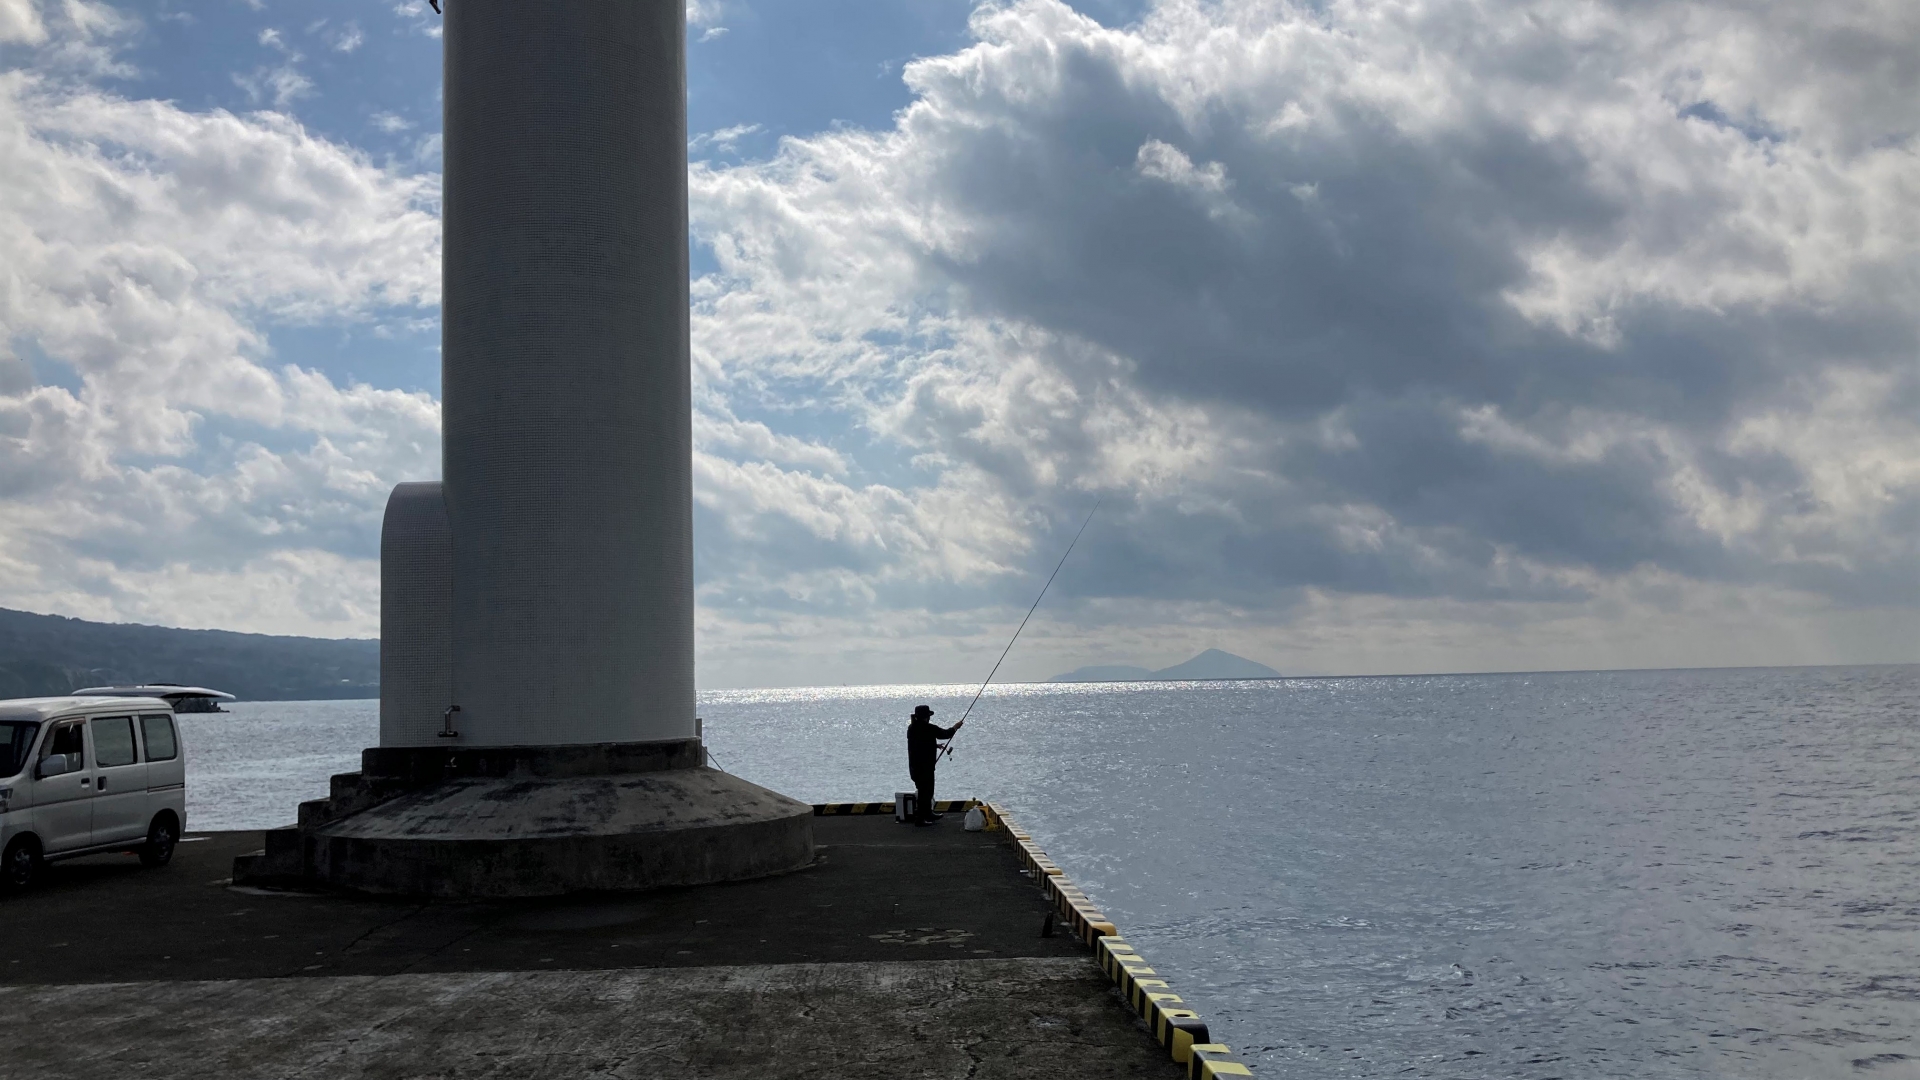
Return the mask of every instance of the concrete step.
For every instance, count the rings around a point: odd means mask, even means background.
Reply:
[[[335,799],[349,798],[359,791],[364,782],[364,775],[358,771],[349,773],[333,774],[330,778],[329,797]]]
[[[330,778],[330,807],[326,821],[337,820],[377,805],[419,787],[404,778],[372,776],[357,772],[336,774]]]
[[[267,860],[278,865],[290,859],[296,869],[300,863],[303,847],[300,829],[296,827],[289,827],[270,830],[264,834],[264,855]]]
[[[796,870],[814,863],[812,808],[728,774],[705,769],[675,769],[642,773],[556,778],[477,777],[447,784],[305,830],[304,870],[316,884],[378,894],[474,899],[561,895],[573,891],[630,890],[746,879]],[[268,833],[268,854],[293,842]]]
[[[233,863],[232,881],[236,884],[249,885],[285,884],[299,882],[304,876],[303,846],[298,828],[283,828],[265,833],[265,848],[261,851],[236,856]]]

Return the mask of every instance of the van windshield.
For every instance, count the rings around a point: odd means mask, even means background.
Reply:
[[[19,772],[25,765],[39,727],[39,721],[0,721],[0,776],[11,776]]]

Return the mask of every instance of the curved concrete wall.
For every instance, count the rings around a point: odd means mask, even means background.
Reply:
[[[385,746],[419,746],[435,744],[446,706],[453,701],[450,629],[451,587],[451,548],[446,510],[440,482],[400,483],[391,493],[384,517],[381,541],[380,745]]]
[[[694,730],[684,31],[684,0],[459,0],[446,5],[443,401],[446,506],[453,539],[452,656],[461,745],[552,744],[685,738]]]

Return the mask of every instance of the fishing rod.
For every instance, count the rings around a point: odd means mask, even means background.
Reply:
[[[1102,500],[1097,500],[1078,530],[1010,640],[955,727],[960,727],[970,715],[972,709],[978,702],[989,684],[1034,613],[1098,509]],[[951,747],[958,731],[942,745],[936,761],[951,756]]]

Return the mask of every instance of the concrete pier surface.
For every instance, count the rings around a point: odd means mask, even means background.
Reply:
[[[955,813],[933,828],[909,828],[880,815],[815,819],[820,858],[813,868],[759,880],[636,893],[509,901],[422,901],[234,888],[227,878],[233,857],[259,845],[261,833],[192,834],[168,867],[149,871],[127,856],[102,856],[50,866],[44,887],[0,901],[10,932],[0,938],[0,1011],[23,1036],[5,1056],[8,1077],[335,1077],[1175,1077],[1185,1074],[1121,1000],[1080,940],[1040,933],[1051,905],[1024,874],[1004,833],[964,833]]]

